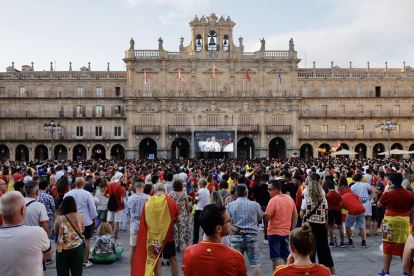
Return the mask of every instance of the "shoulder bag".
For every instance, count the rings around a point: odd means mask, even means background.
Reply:
[[[312,211],[305,216],[304,217],[303,222],[302,224],[306,223],[309,218],[314,214],[315,214],[316,210],[319,208],[323,201],[323,198],[315,207]]]
[[[86,246],[85,243],[85,239],[84,235],[79,233],[76,228],[76,226],[75,228],[69,219],[66,215],[65,213],[65,216],[72,227],[81,239],[84,247]]]

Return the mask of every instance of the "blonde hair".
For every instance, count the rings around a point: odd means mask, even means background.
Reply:
[[[210,202],[208,203],[213,204],[223,205],[223,200],[221,195],[218,191],[214,191],[210,196]]]
[[[108,234],[112,234],[112,228],[110,224],[108,223],[102,223],[98,228],[97,232],[97,236],[100,236]]]
[[[232,183],[231,186],[230,191],[230,195],[232,198],[236,198],[237,197],[236,192],[237,183]]]
[[[102,195],[105,191],[108,185],[108,181],[105,177],[103,178],[102,178],[99,184],[99,188],[102,193]]]
[[[311,181],[308,185],[308,197],[311,198],[312,202],[316,204],[320,202],[323,198],[322,189],[318,182],[316,181]]]

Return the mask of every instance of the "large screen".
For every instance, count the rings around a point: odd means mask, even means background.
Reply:
[[[234,140],[232,132],[220,132],[218,133],[195,133],[196,147],[197,152],[234,152]]]

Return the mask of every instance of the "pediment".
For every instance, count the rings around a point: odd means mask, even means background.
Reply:
[[[273,69],[268,71],[267,73],[270,74],[279,74],[279,70],[281,73],[282,74],[286,73],[286,71],[276,68]]]
[[[146,70],[147,75],[149,73],[159,73],[159,72],[153,69],[149,68],[145,68]],[[144,68],[140,69],[139,69],[135,72],[140,73],[144,73]]]
[[[246,68],[242,69],[235,71],[236,74],[246,74],[247,72],[246,73]],[[251,69],[249,69],[249,74],[252,75],[256,74],[256,71]]]
[[[204,71],[202,72],[205,74],[213,74],[213,68],[210,68]],[[215,73],[217,74],[221,74],[224,72],[217,69],[215,69]]]
[[[183,68],[176,68],[174,69],[169,71],[169,73],[178,73],[180,69],[180,72],[183,74],[187,73],[191,73],[192,72]]]

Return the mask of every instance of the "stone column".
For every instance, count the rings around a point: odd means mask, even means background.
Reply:
[[[125,130],[127,141],[125,149],[125,158],[129,159],[138,158],[138,154],[139,150],[136,146],[136,141],[135,136],[137,136],[133,133],[134,125],[136,124],[137,120],[138,119],[135,111],[136,109],[134,105],[135,101],[131,100],[127,100],[125,103],[125,109],[126,119]]]
[[[160,136],[160,144],[159,142],[160,148],[158,149],[157,156],[159,158],[168,158],[168,154],[170,150],[168,146],[168,116],[167,118],[168,112],[168,101],[166,98],[165,100],[161,100],[161,106],[160,111],[161,115],[160,120],[161,131]]]
[[[258,144],[259,156],[255,156],[260,158],[264,157],[268,157],[269,154],[266,141],[265,126],[265,119],[264,121],[265,115],[265,100],[259,100],[260,105],[259,110],[259,118],[263,118],[259,121],[259,142]]]

